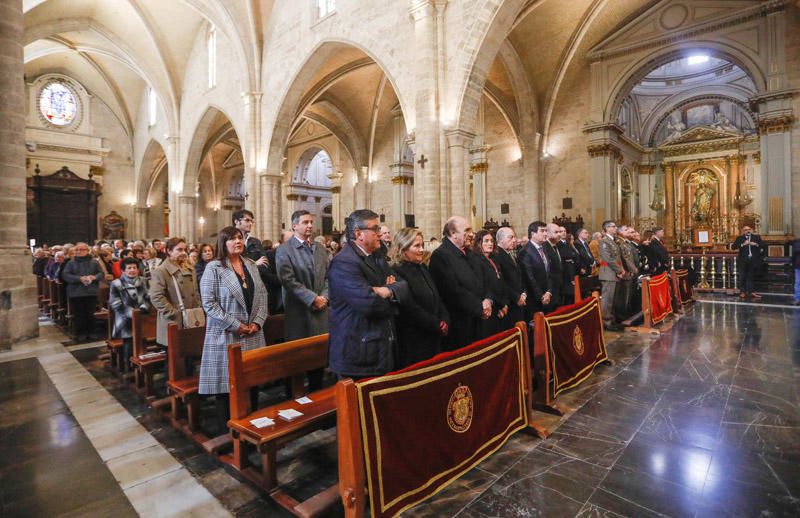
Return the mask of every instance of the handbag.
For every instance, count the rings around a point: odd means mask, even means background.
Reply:
[[[179,286],[175,277],[173,275],[172,279],[175,286],[179,304],[179,308],[182,318],[182,328],[185,329],[200,327],[204,327],[206,322],[205,314],[202,307],[186,309],[184,304]]]

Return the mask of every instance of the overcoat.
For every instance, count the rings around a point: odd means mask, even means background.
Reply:
[[[246,303],[237,275],[232,268],[224,266],[217,259],[208,263],[200,284],[200,291],[206,316],[206,330],[199,377],[199,394],[229,393],[228,347],[233,344],[242,344],[242,349],[247,350],[265,346],[264,334],[261,330],[248,336],[239,336],[235,334],[240,325],[257,324],[262,328],[267,317],[267,293],[255,263],[242,256],[242,262],[249,272],[254,285],[252,311],[248,314]]]
[[[394,271],[408,283],[410,297],[401,305],[397,321],[399,364],[400,368],[431,358],[440,352],[442,339],[439,326],[442,320],[450,324],[448,312],[441,300],[434,281],[425,265],[408,262],[403,262],[396,266]]]
[[[518,256],[523,281],[527,294],[525,319],[530,319],[535,312],[548,310],[554,303],[553,298],[547,308],[543,306],[541,300],[546,292],[553,294],[550,276],[548,275],[547,268],[534,244],[529,241]]]
[[[444,342],[445,350],[452,350],[469,345],[480,338],[483,307],[483,300],[492,298],[489,289],[484,285],[482,272],[475,269],[465,253],[458,249],[448,238],[444,238],[441,245],[433,252],[430,262],[430,272],[436,282],[438,290],[454,324]]]
[[[393,284],[386,286],[387,275],[395,275],[384,259],[373,254],[369,260],[349,241],[331,262],[328,277],[330,296],[329,366],[332,371],[339,375],[359,378],[384,374],[397,368],[397,341],[394,318],[398,310],[398,303],[402,304],[409,297],[407,281],[400,279]],[[394,293],[391,300],[381,298],[371,288],[387,286]]]
[[[109,292],[109,306],[114,312],[114,322],[112,332],[112,338],[132,338],[132,313],[134,309],[143,310],[142,305],[149,311],[151,306],[147,289],[147,284],[144,277],[139,276],[132,282],[122,282],[126,279],[122,277],[111,282]]]
[[[197,288],[196,274],[193,268],[181,269],[174,261],[166,260],[152,272],[149,290],[151,302],[158,312],[157,321],[157,343],[163,346],[167,346],[167,326],[171,321],[181,326],[182,322],[177,292],[172,278],[176,279],[182,296],[185,309],[201,307],[200,295]]]
[[[518,262],[518,259],[513,258],[509,252],[502,249],[497,249],[495,261],[501,272],[502,278],[506,286],[506,291],[508,295],[507,303],[509,308],[509,312],[505,320],[507,325],[509,323],[513,324],[524,319],[523,308],[517,305],[521,295],[525,290],[523,285],[522,276]]]
[[[285,242],[277,249],[275,257],[278,275],[283,288],[283,304],[285,313],[284,336],[287,341],[327,333],[329,329],[328,309],[316,310],[312,308],[312,303],[318,295],[329,299],[327,276],[328,264],[327,253],[319,243],[312,241],[312,253],[308,252],[305,245],[293,236]]]

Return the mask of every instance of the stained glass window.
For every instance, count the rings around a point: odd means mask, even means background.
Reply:
[[[39,104],[42,115],[51,123],[58,126],[66,126],[73,122],[77,113],[77,100],[71,91],[61,83],[57,82],[50,82],[42,90],[40,94]]]

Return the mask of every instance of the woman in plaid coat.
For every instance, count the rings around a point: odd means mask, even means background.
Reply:
[[[228,345],[241,343],[245,351],[266,345],[262,329],[267,316],[267,293],[254,262],[240,255],[244,252],[244,240],[240,231],[234,227],[225,227],[219,233],[216,258],[207,265],[200,284],[201,297],[206,315],[206,331],[199,378],[199,394],[204,395],[216,395],[217,417],[222,429],[226,428],[229,415]]]

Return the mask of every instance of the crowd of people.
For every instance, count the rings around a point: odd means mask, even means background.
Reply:
[[[199,394],[216,396],[219,421],[226,422],[228,409],[227,346],[240,342],[245,350],[265,346],[263,327],[268,315],[284,313],[284,340],[293,340],[329,332],[329,370],[340,377],[362,378],[382,374],[431,358],[440,352],[453,350],[532,318],[533,312],[549,312],[574,302],[574,276],[586,279],[584,290],[600,287],[590,284],[599,277],[604,320],[608,329],[617,329],[619,322],[638,310],[637,277],[669,270],[669,256],[663,242],[663,229],[656,228],[641,235],[632,227],[603,222],[603,233],[580,229],[572,236],[560,225],[534,220],[520,236],[512,227],[474,231],[466,219],[457,215],[446,220],[441,237],[423,235],[418,229],[404,228],[394,234],[371,210],[356,210],[345,220],[345,231],[340,241],[314,234],[314,216],[303,209],[291,215],[291,227],[274,243],[254,237],[254,215],[246,209],[233,213],[232,225],[219,230],[215,243],[190,244],[178,237],[163,240],[75,243],[36,250],[33,272],[66,283],[78,341],[90,339],[93,312],[101,285],[109,285],[109,306],[114,314],[113,337],[124,339],[126,359],[130,357],[131,311],[157,312],[157,343],[167,348],[167,324],[189,325],[187,313],[202,307],[206,332],[199,372]],[[310,390],[322,388],[323,370],[308,373]]]

